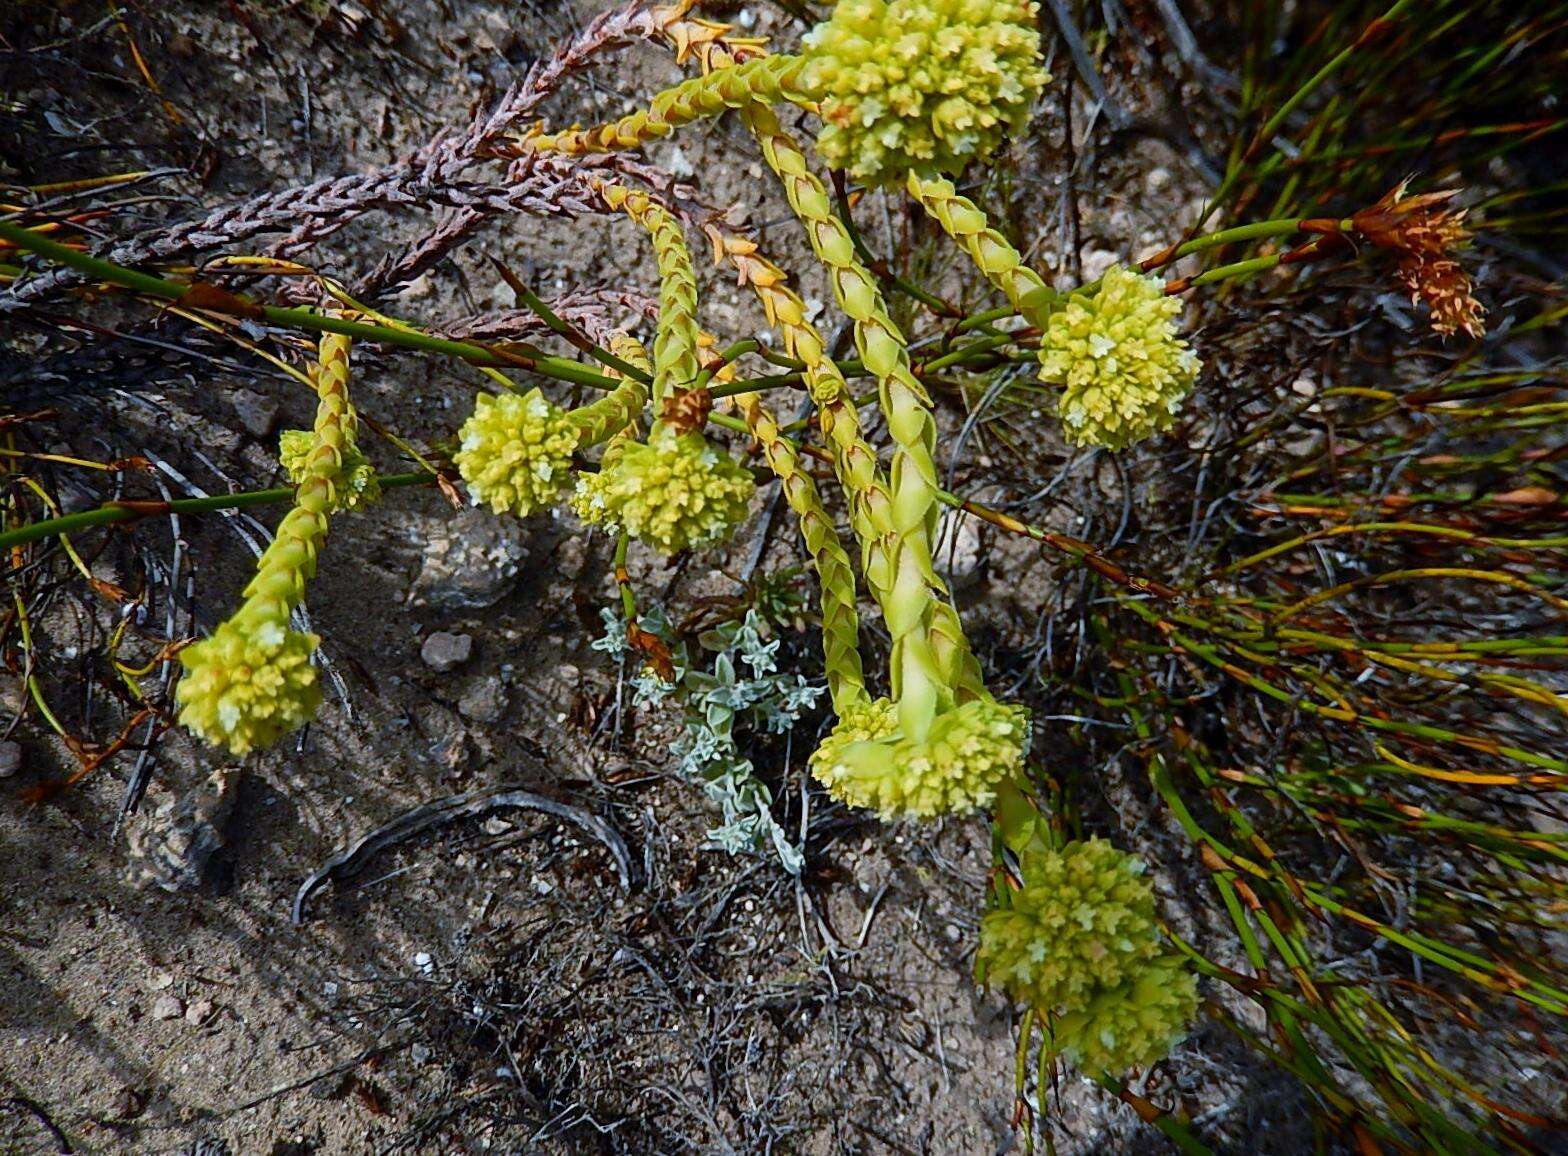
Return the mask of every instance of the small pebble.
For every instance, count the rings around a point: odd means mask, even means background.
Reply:
[[[498,722],[504,715],[508,705],[508,694],[500,680],[494,676],[475,680],[464,692],[458,703],[458,710],[463,716],[479,722],[488,723]]]
[[[0,741],[0,778],[7,778],[16,775],[22,765],[22,751],[19,743],[12,740]]]
[[[151,1013],[154,1019],[167,1021],[181,1018],[187,1012],[184,1003],[177,997],[171,994],[162,995],[154,1002]]]
[[[142,1090],[129,1087],[123,1087],[113,1095],[110,1103],[109,1114],[112,1119],[123,1120],[130,1120],[140,1116],[145,1109],[148,1097]]]
[[[520,520],[495,518],[488,509],[467,508],[449,516],[421,531],[426,542],[421,570],[408,592],[412,603],[445,613],[486,608],[496,603],[513,589],[523,561],[527,556],[527,533]]]
[[[421,648],[421,656],[426,665],[437,671],[444,672],[449,671],[469,660],[472,654],[473,642],[471,636],[443,631],[435,631],[426,638]]]
[[[184,1017],[187,1023],[193,1026],[199,1026],[207,1021],[212,1015],[215,1009],[214,1001],[202,999],[192,1002],[185,1010]]]
[[[230,394],[230,403],[239,422],[247,432],[258,438],[265,438],[273,429],[279,416],[280,406],[276,401],[248,389],[238,388]]]

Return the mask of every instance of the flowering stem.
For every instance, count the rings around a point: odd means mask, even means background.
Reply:
[[[840,715],[867,700],[860,654],[856,583],[853,569],[833,522],[826,511],[810,474],[801,465],[796,445],[781,433],[775,418],[754,392],[735,398],[747,426],[777,478],[786,501],[797,516],[805,545],[814,565],[819,581],[825,670],[834,709]]]
[[[660,280],[660,303],[653,347],[652,397],[656,422],[662,420],[661,412],[673,389],[691,389],[699,374],[697,313],[697,282],[681,224],[668,209],[643,192],[605,181],[595,181],[591,186],[610,209],[623,211],[648,233],[654,252]]]
[[[892,641],[890,668],[906,736],[921,739],[956,685],[967,680],[974,662],[947,593],[932,564],[931,544],[936,524],[935,423],[928,394],[911,371],[906,338],[888,313],[875,278],[855,254],[853,243],[828,194],[797,145],[768,106],[754,103],[743,111],[743,120],[760,144],[764,160],[784,185],[786,199],[803,225],[813,252],[828,268],[835,298],[854,324],[857,348],[877,379],[882,409],[894,447],[890,472],[890,532],[886,571],[867,583],[877,592]]]
[[[1024,522],[1005,512],[972,500],[962,498],[946,490],[937,489],[936,500],[949,507],[970,514],[1009,533],[1030,538],[1049,546],[1091,569],[1109,581],[1135,593],[1166,600],[1186,598],[1185,592],[1160,581],[1130,572],[1097,552],[1092,544]],[[730,415],[714,413],[708,417],[711,423],[738,433],[749,433],[746,423]],[[792,443],[800,454],[826,461],[831,460],[827,452],[812,446]]]
[[[836,171],[832,174],[837,214],[843,222],[857,254],[865,265],[883,281],[942,316],[954,319],[963,318],[963,313],[957,307],[891,270],[885,262],[878,259],[870,252],[854,222],[847,191],[841,172]]]
[[[1009,241],[989,225],[983,212],[971,201],[958,193],[952,181],[941,177],[910,171],[906,181],[906,190],[968,255],[989,282],[1004,294],[1014,309],[1033,325],[1044,325],[1045,306],[1057,297]]]

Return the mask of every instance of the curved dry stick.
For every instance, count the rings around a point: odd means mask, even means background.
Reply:
[[[373,857],[389,847],[435,827],[502,808],[513,807],[543,812],[572,823],[600,841],[613,857],[624,891],[631,888],[632,870],[631,857],[623,839],[608,823],[587,811],[520,788],[503,786],[440,798],[417,807],[376,828],[332,856],[300,884],[291,908],[291,922],[297,926],[303,924],[305,907],[312,895],[329,881],[339,882],[357,875]]]

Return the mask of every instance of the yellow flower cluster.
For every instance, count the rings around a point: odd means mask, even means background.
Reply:
[[[320,640],[317,635],[293,630],[271,618],[253,622],[243,614],[223,623],[211,636],[186,648],[180,655],[185,671],[175,690],[182,724],[210,743],[225,746],[235,755],[245,755],[253,749],[266,747],[311,720],[322,696],[317,673],[310,659]]]
[[[379,498],[380,488],[375,468],[354,443],[350,442],[341,449],[341,469],[332,482],[334,499],[327,509],[332,512],[357,509]],[[298,487],[311,475],[310,459],[318,450],[318,438],[312,431],[291,429],[283,432],[280,437],[279,460],[291,482]]]
[[[1022,888],[1002,891],[998,906],[983,917],[976,967],[981,981],[998,983],[1013,997],[1045,1015],[1055,1015],[1056,1045],[1089,1072],[1116,1074],[1160,1060],[1181,1037],[1197,1005],[1195,978],[1175,958],[1162,952],[1152,893],[1141,861],[1119,851],[1105,840],[1094,838],[1055,849],[1036,839],[1018,852]]]
[[[1197,978],[1175,957],[1163,956],[1143,967],[1134,979],[1096,994],[1082,1009],[1062,1015],[1053,1026],[1054,1044],[1088,1074],[1119,1076],[1132,1068],[1144,1068],[1164,1058],[1182,1038],[1198,1007]]]
[[[1010,894],[1008,905],[988,913],[982,923],[980,953],[987,980],[1000,984],[1017,1000],[1045,1010],[1081,1004],[1093,989],[1118,985],[1159,952],[1152,891],[1143,876],[1143,864],[1102,839],[1093,838],[1055,850],[1033,842],[1019,856],[1024,887]]]
[[[460,429],[460,449],[452,457],[476,504],[488,505],[493,512],[527,516],[553,505],[564,495],[571,481],[571,459],[581,437],[581,428],[536,389],[524,394],[479,394],[474,411]]]
[[[632,537],[670,555],[723,540],[745,517],[755,486],[751,473],[715,449],[697,432],[680,434],[666,425],[656,430],[647,443],[629,443],[608,459],[598,474],[584,474],[579,480],[572,506],[584,521],[622,528]]]
[[[1029,717],[1027,709],[986,698],[974,699],[937,715],[923,740],[908,739],[899,729],[897,704],[883,698],[847,712],[810,760],[813,774],[835,798],[849,805],[873,809],[884,817],[928,817],[948,813],[966,813],[993,803],[998,785],[1021,767],[1029,742]]]
[[[1041,380],[1066,387],[1057,405],[1070,441],[1118,450],[1166,429],[1194,384],[1201,363],[1177,333],[1176,322],[1182,305],[1164,293],[1160,279],[1113,266],[1093,294],[1077,294],[1050,316],[1040,347]]]
[[[957,175],[969,161],[991,153],[1027,120],[1030,104],[1048,78],[1041,64],[1034,3],[1024,0],[841,0],[830,17],[806,36],[801,89],[819,102],[824,125],[816,144],[827,163],[873,185],[897,182],[910,170]]]

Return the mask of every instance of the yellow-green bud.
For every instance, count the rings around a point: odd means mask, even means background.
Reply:
[[[1119,449],[1167,429],[1195,381],[1201,362],[1177,334],[1176,320],[1182,310],[1178,300],[1164,294],[1160,279],[1113,266],[1093,294],[1077,294],[1050,316],[1040,347],[1041,380],[1066,386],[1057,404],[1070,442]]]
[[[309,659],[320,641],[315,634],[299,632],[271,619],[254,620],[243,614],[222,624],[211,636],[186,648],[180,655],[185,671],[175,690],[182,724],[209,742],[227,747],[236,756],[271,744],[311,720],[322,696],[316,673]]]
[[[524,394],[479,394],[474,411],[460,429],[460,448],[453,458],[476,504],[488,505],[495,513],[511,512],[523,517],[554,505],[565,493],[571,481],[571,459],[580,439],[580,428],[536,389]]]
[[[1139,969],[1134,979],[1096,994],[1081,1010],[1068,1012],[1053,1024],[1054,1045],[1088,1074],[1119,1077],[1132,1068],[1145,1068],[1163,1059],[1185,1034],[1198,1006],[1196,977],[1175,956],[1164,956]]]
[[[340,452],[337,476],[331,479],[333,500],[329,510],[356,509],[380,497],[380,487],[375,469],[354,442],[348,442]],[[290,429],[283,432],[280,437],[279,460],[293,485],[300,486],[310,475],[312,458],[318,448],[316,435],[312,431]]]
[[[711,446],[699,432],[679,434],[667,426],[657,429],[647,443],[630,443],[596,474],[582,474],[572,504],[582,520],[624,529],[631,536],[669,555],[723,540],[746,516],[755,485],[751,473]]]
[[[1000,985],[1014,998],[1044,1013],[1082,1007],[1095,991],[1119,985],[1136,977],[1159,952],[1159,933],[1151,890],[1141,861],[1120,851],[1105,840],[1094,838],[1057,850],[1032,842],[1018,856],[1022,888],[1001,893],[999,906],[983,916],[976,967],[981,981]]]
[[[824,123],[816,145],[827,163],[871,184],[898,182],[908,170],[957,175],[970,160],[984,158],[1026,123],[1031,102],[1049,77],[1041,65],[1035,4],[1029,0],[840,0],[831,17],[806,36],[801,88],[818,102]]]
[[[966,813],[993,803],[998,785],[1021,766],[1029,743],[1029,715],[1025,708],[981,697],[936,715],[924,740],[907,739],[898,728],[898,705],[882,698],[847,713],[811,758],[812,773],[834,797],[849,805],[870,808],[884,817],[928,817],[948,813]]]

